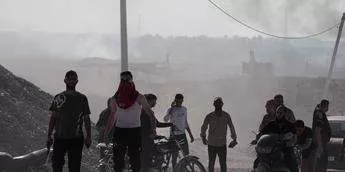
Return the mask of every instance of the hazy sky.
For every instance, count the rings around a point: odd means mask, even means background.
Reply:
[[[84,32],[119,33],[119,0],[0,0],[0,30],[38,31],[59,32]],[[200,35],[202,34],[212,36],[235,35],[243,35],[252,36],[257,34],[246,29],[229,18],[211,6],[207,0],[128,0],[128,28],[130,36],[149,33],[153,34],[170,35]],[[215,0],[231,13],[252,25],[272,33],[280,34],[284,34],[285,9],[288,9],[288,31],[292,34],[299,34],[301,35],[324,29],[336,21],[341,14],[340,12],[344,5],[340,0]],[[315,18],[319,19],[315,22]]]

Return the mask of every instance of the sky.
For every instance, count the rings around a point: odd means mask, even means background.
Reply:
[[[119,0],[10,0],[0,0],[0,30],[4,31],[34,31],[57,32],[80,33],[113,33],[118,34],[120,31]],[[219,36],[229,35],[254,36],[258,34],[245,28],[229,18],[216,9],[206,0],[127,0],[128,26],[128,32],[129,36],[134,36],[146,34],[159,34],[164,36],[179,35],[198,36],[196,35]],[[299,35],[303,35],[319,31],[337,22],[345,5],[341,0],[213,0],[233,15],[253,26],[268,32],[280,35],[289,33],[294,36]],[[286,18],[288,22],[287,27],[284,27]],[[286,33],[285,28],[289,29]]]

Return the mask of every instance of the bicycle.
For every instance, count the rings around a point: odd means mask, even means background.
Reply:
[[[184,155],[181,148],[182,142],[179,142],[173,137],[168,138],[164,136],[158,136],[153,140],[155,140],[152,159],[150,166],[153,171],[164,172],[168,171],[170,158],[173,153],[177,153],[180,158],[181,158],[173,169],[174,169],[174,172],[206,172],[205,168],[200,161],[198,157],[191,155]],[[105,155],[99,162],[98,169],[102,172],[113,172],[113,164],[114,166],[113,157],[113,144],[98,143],[97,148],[105,148]],[[127,156],[125,163],[125,169],[130,171],[130,167],[129,162]]]

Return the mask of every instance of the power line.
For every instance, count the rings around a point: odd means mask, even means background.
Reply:
[[[312,34],[304,36],[291,37],[287,36],[282,36],[269,33],[266,32],[259,29],[253,27],[247,24],[235,17],[229,13],[224,9],[217,4],[211,0],[208,0],[211,4],[223,13],[237,22],[246,27],[249,29],[262,34],[273,37],[283,39],[305,39],[315,37],[319,35],[321,35],[337,27],[340,23],[340,22],[324,30],[317,33]]]

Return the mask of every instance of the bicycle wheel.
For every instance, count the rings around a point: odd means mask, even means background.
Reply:
[[[176,169],[175,170],[179,172],[206,172],[206,170],[204,166],[203,167],[202,163],[195,159],[189,159],[189,160],[182,162],[181,161],[176,165]]]
[[[100,161],[104,161],[98,166],[98,171],[101,172],[114,172],[114,165],[112,156],[108,156],[110,157],[106,157],[102,160]]]

